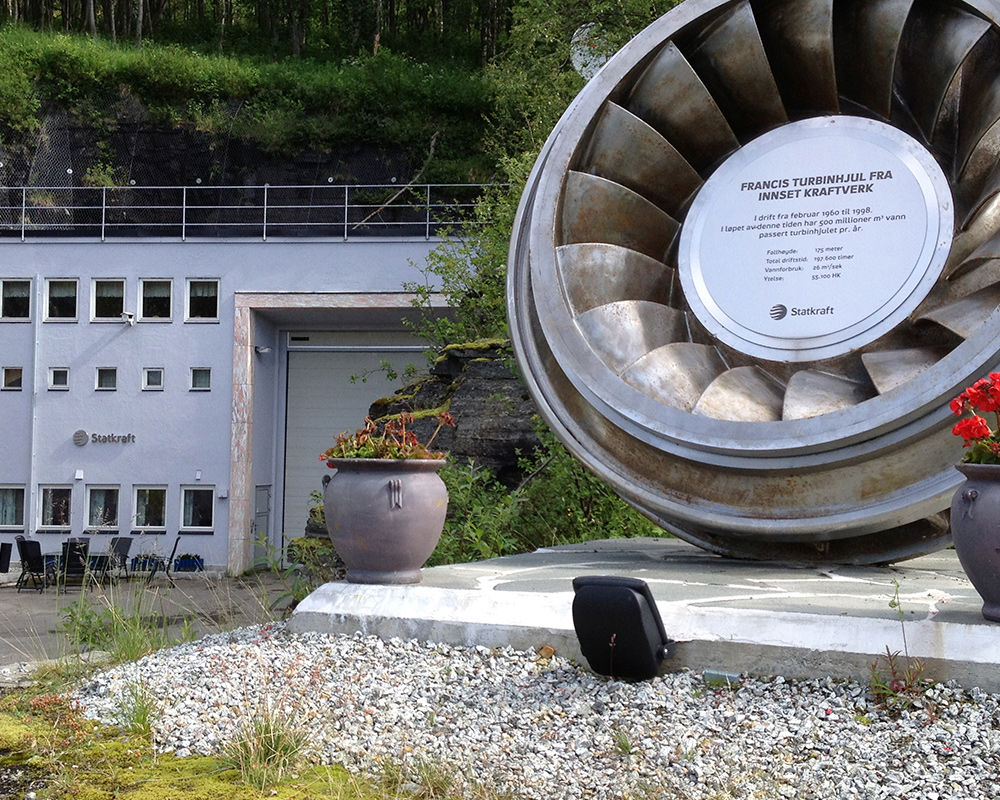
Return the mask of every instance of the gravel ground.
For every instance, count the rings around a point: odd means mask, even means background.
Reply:
[[[356,635],[294,634],[277,624],[214,635],[105,671],[76,694],[90,717],[115,723],[130,689],[140,683],[160,699],[161,715],[154,734],[158,748],[181,755],[216,752],[245,718],[271,710],[308,729],[312,757],[359,772],[379,772],[381,763],[428,763],[448,767],[499,792],[526,798],[822,798],[907,798],[911,800],[1000,799],[1000,696],[949,685],[932,686],[916,709],[890,713],[874,705],[866,685],[822,679],[801,681],[742,679],[737,687],[709,685],[698,672],[683,672],[636,684],[608,681],[563,658],[507,649],[467,648]]]

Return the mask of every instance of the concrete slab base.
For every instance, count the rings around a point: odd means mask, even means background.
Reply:
[[[572,621],[572,578],[578,575],[625,575],[645,580],[651,587],[668,635],[678,643],[664,670],[692,669],[794,678],[821,677],[868,679],[873,661],[884,667],[885,651],[907,653],[925,663],[927,677],[1000,692],[1000,626],[981,617],[981,601],[950,550],[886,567],[852,566],[791,567],[782,564],[724,559],[675,539],[623,539],[582,543],[480,562],[424,569],[422,584],[411,586],[375,586],[340,582],[323,585],[298,605],[290,620],[291,629],[413,638],[461,645],[510,646],[520,649],[550,645],[562,654],[582,661]]]

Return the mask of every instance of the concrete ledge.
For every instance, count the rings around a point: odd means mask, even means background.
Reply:
[[[467,645],[528,647],[553,646],[559,653],[581,661],[571,616],[573,576],[587,574],[629,575],[645,580],[653,591],[668,635],[679,644],[664,669],[692,669],[801,678],[824,676],[868,680],[872,663],[888,651],[905,651],[924,662],[929,678],[1000,692],[1000,625],[981,618],[980,601],[949,550],[892,567],[827,566],[808,568],[722,559],[675,540],[645,539],[587,543],[501,559],[425,570],[424,583],[414,586],[382,586],[327,583],[299,604],[289,622],[291,629],[344,633],[361,632]],[[904,620],[889,602],[898,596]]]

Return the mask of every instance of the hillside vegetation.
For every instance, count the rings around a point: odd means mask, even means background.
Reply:
[[[610,54],[673,3],[644,0],[592,0],[566,4],[551,0],[323,0],[300,0],[269,7],[268,0],[247,4],[229,0],[207,5],[201,0],[108,0],[93,7],[96,22],[88,36],[88,0],[10,0],[0,12],[9,22],[0,29],[0,155],[32,152],[46,134],[44,122],[53,109],[95,132],[105,165],[114,163],[110,134],[124,125],[182,129],[202,134],[221,147],[232,141],[246,142],[280,158],[308,150],[328,152],[359,143],[401,154],[425,182],[507,181],[505,159],[534,153],[583,81],[570,64],[570,40],[581,25],[592,23],[590,48]],[[145,9],[144,38],[122,36],[129,18],[134,30],[141,7]],[[301,29],[299,47],[292,47],[291,28]],[[113,180],[113,169],[97,176]],[[18,182],[8,173],[5,184]]]

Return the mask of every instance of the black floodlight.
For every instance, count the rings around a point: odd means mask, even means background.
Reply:
[[[614,576],[581,576],[573,579],[574,596],[572,611],[575,631],[583,654],[594,672],[621,680],[636,681],[650,679],[657,674],[671,641],[667,637],[654,599],[648,585],[643,580]]]

